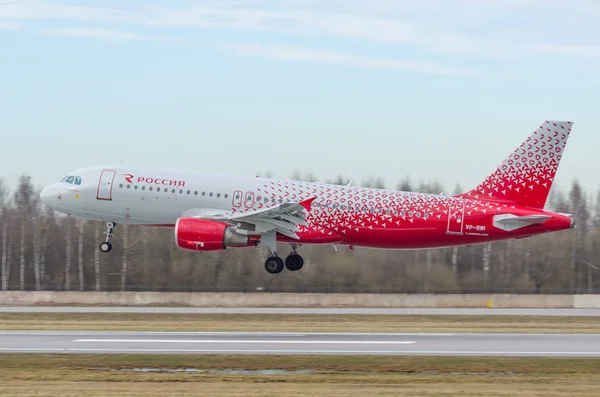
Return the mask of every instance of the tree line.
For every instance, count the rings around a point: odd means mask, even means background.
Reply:
[[[183,251],[176,246],[172,230],[168,228],[117,225],[112,241],[114,250],[106,254],[99,251],[98,246],[104,239],[104,225],[100,222],[80,220],[58,214],[42,205],[30,175],[19,176],[14,192],[10,192],[6,183],[0,180],[0,260],[1,290],[78,291],[207,291],[438,293],[600,293],[600,264],[597,259],[600,253],[600,194],[593,195],[574,180],[566,190],[553,185],[546,208],[575,215],[577,229],[528,238],[461,247],[426,250],[403,251],[325,246],[303,246],[298,249],[306,260],[302,271],[271,275],[264,270],[263,263],[268,253],[266,248],[247,248],[201,253]],[[399,190],[432,193],[446,192],[442,184],[436,181],[414,183],[407,177],[392,186]],[[388,188],[381,178],[369,178],[356,186]],[[351,179],[340,176],[324,182],[346,185]],[[291,178],[316,182],[315,176],[294,173]],[[278,250],[283,256],[290,247],[282,244]],[[451,194],[462,192],[460,186],[455,186]]]

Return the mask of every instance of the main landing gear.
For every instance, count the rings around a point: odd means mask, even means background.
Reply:
[[[292,252],[286,257],[285,262],[278,256],[275,250],[272,250],[272,253],[270,257],[266,259],[265,263],[265,267],[266,271],[272,274],[280,273],[283,270],[284,266],[290,271],[297,271],[301,269],[304,265],[304,261],[302,257],[296,251],[297,245],[292,243]]]
[[[111,239],[112,239],[114,228],[117,225],[113,222],[105,222],[106,230],[105,235],[106,233],[106,237],[105,241],[100,244],[100,251],[106,253],[111,251],[112,249]]]

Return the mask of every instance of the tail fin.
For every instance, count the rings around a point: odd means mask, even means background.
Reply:
[[[524,206],[542,209],[545,204],[573,124],[569,121],[545,121],[518,148],[499,165],[497,169],[474,189],[458,196],[464,198],[509,202]]]

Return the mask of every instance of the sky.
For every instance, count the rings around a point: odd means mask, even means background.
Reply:
[[[297,171],[325,180],[343,174],[359,185],[370,176],[382,177],[389,188],[408,175],[414,181],[436,179],[450,191],[457,183],[467,191],[481,181],[544,120],[571,120],[575,124],[554,183],[568,188],[574,178],[593,191],[600,185],[599,127],[600,105],[600,3],[596,0],[324,0],[96,1],[0,0],[0,176],[11,188],[23,172],[31,176],[38,187],[58,181],[72,170],[91,165],[118,164],[246,175],[269,172],[285,178]]]

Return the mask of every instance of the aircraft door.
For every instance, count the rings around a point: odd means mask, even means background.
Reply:
[[[102,170],[99,180],[97,190],[97,200],[112,200],[112,192],[113,184],[116,172],[112,170]]]
[[[450,203],[448,210],[448,217],[447,234],[456,234],[463,235],[464,219],[465,211],[464,204],[460,203]]]
[[[247,208],[251,208],[254,204],[255,195],[254,192],[247,192],[245,198],[245,207]]]

